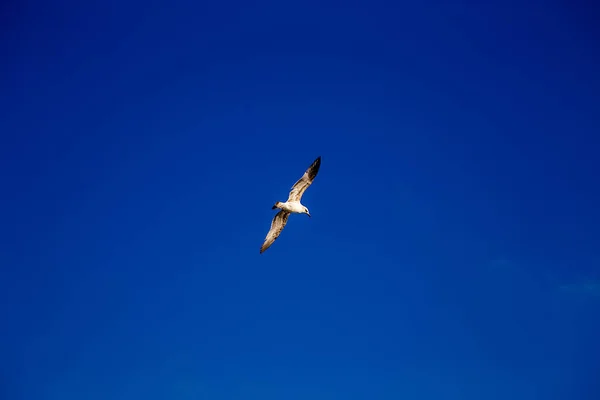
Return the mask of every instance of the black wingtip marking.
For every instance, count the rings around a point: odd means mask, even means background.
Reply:
[[[311,180],[314,179],[319,171],[321,163],[321,156],[318,156],[313,163],[309,169],[309,177]]]

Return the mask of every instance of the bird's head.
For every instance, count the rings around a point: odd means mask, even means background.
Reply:
[[[304,213],[308,215],[310,218],[311,216],[307,207],[304,207]]]

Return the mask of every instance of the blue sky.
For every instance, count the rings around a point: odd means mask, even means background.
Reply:
[[[0,395],[14,399],[516,399],[593,399],[598,394],[597,373],[600,368],[600,207],[598,144],[600,94],[597,10],[550,1],[543,6],[517,2],[345,2],[122,2],[4,2],[1,8],[0,165],[2,188],[0,199]],[[258,252],[273,216],[272,203],[285,200],[290,187],[318,155],[322,156],[321,171],[303,199],[313,216],[293,215],[280,238],[262,256]]]

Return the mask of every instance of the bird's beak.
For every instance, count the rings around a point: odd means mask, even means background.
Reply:
[[[312,216],[308,213],[306,214],[310,217]]]

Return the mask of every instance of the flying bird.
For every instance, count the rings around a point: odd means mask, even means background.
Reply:
[[[303,194],[312,183],[316,176],[319,170],[321,162],[321,155],[310,165],[303,175],[292,187],[286,202],[276,202],[272,209],[281,209],[273,218],[270,229],[260,250],[261,254],[272,245],[279,236],[286,224],[291,213],[307,214],[311,218],[308,208],[301,204],[301,199]]]

